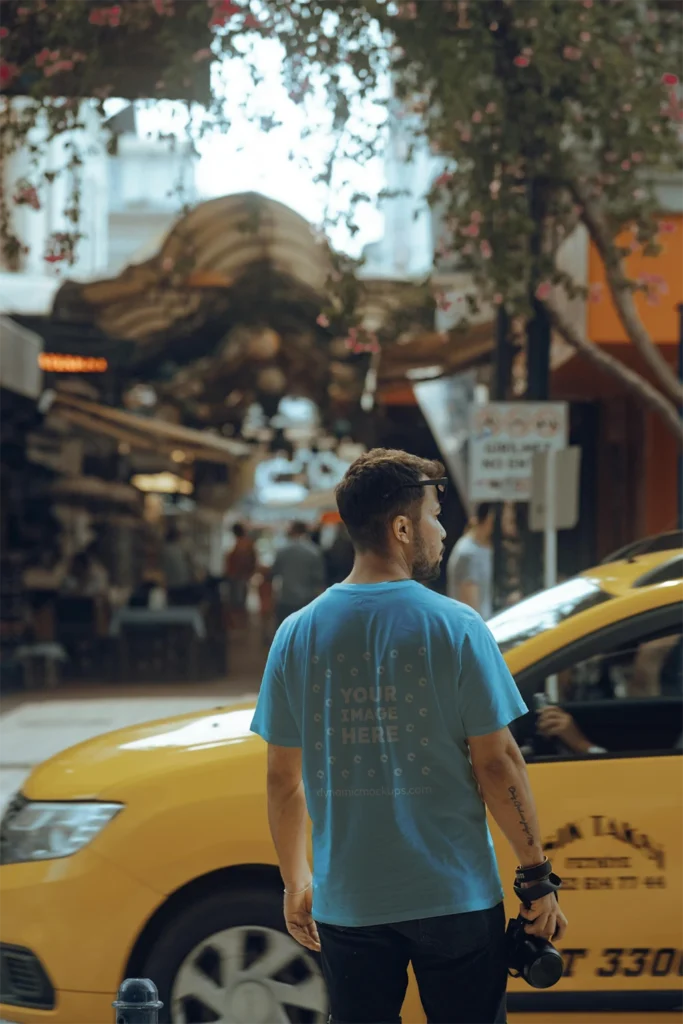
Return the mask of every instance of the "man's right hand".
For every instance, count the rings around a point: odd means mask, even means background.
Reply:
[[[551,941],[561,940],[567,929],[567,920],[554,893],[551,893],[533,902],[530,908],[520,905],[520,915],[529,922],[525,927],[526,933]]]

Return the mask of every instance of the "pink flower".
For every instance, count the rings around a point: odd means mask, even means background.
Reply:
[[[643,154],[640,152],[634,152],[631,156],[631,161],[634,163],[638,163],[642,162],[643,158]]]
[[[42,67],[50,58],[50,52],[47,48],[43,48],[35,57],[35,62],[38,68]]]
[[[230,0],[221,0],[215,7],[209,22],[209,27],[223,27],[229,19],[236,14],[241,13],[241,8]]]
[[[5,39],[9,35],[9,31],[6,27],[2,26],[4,27],[0,27],[0,39]]]
[[[471,138],[471,133],[469,129],[464,129],[460,134],[461,141],[466,143],[470,142]]]
[[[639,188],[634,190],[632,194],[634,199],[637,201],[640,201],[646,198],[647,193],[643,188]]]
[[[471,213],[470,218],[471,222],[475,224],[480,224],[482,220],[482,213],[478,210],[476,210]]]
[[[546,281],[539,284],[535,292],[535,296],[539,301],[543,301],[547,299],[550,295],[552,291],[552,286],[550,282]]]
[[[160,16],[172,16],[174,12],[173,9],[173,4],[167,0],[151,0],[155,12]]]
[[[659,233],[666,234],[670,234],[676,231],[676,226],[674,222],[668,221],[664,221],[659,223]]]
[[[478,110],[473,112],[471,119],[473,123],[481,123],[483,119],[483,115],[481,111]]]
[[[595,57],[591,62],[593,68],[597,70],[601,69],[602,65],[602,60],[603,59]]]
[[[605,155],[605,161],[612,163],[617,161],[617,154],[612,151],[608,151]]]
[[[497,31],[498,27],[499,27],[498,22],[494,21],[490,23],[489,27],[490,31],[494,32]]]
[[[538,19],[534,17],[530,18],[527,24],[529,28],[533,28],[537,27],[538,23]]]
[[[503,297],[502,293],[498,292],[493,295],[493,301],[495,305],[501,305],[503,302]]]
[[[528,67],[530,63],[530,59],[526,56],[522,55],[518,55],[513,59],[513,63],[516,67],[523,68]]]
[[[501,188],[501,181],[495,179],[490,182],[489,186],[489,190],[492,198],[495,199],[497,198]]]
[[[482,240],[480,243],[480,250],[482,258],[486,260],[490,259],[492,255],[492,248],[490,244],[487,240]]]
[[[572,61],[579,61],[582,55],[582,50],[576,47],[570,46],[565,46],[562,52],[564,59]]]
[[[678,76],[673,73],[666,73],[662,75],[661,80],[663,84],[669,86],[673,86],[678,85],[679,81]]]
[[[599,302],[601,300],[603,292],[603,287],[602,283],[598,282],[591,285],[589,291],[589,301],[593,303]]]
[[[585,30],[580,33],[580,40],[585,43],[590,42],[591,38],[591,33]]]
[[[627,113],[632,111],[632,104],[628,103],[622,105],[622,111]]]
[[[590,9],[593,5],[593,0],[582,0],[582,6],[587,9]]]
[[[0,86],[5,87],[11,83],[19,74],[19,67],[15,64],[0,60]]]
[[[468,237],[478,237],[480,233],[480,229],[477,223],[472,223],[462,228],[462,234]]]
[[[89,23],[100,26],[105,25],[109,25],[109,27],[119,27],[122,9],[118,4],[114,6],[98,8],[92,10],[89,15]]]
[[[447,186],[451,182],[453,175],[449,172],[444,172],[435,179],[434,183],[434,187],[440,188]]]
[[[201,48],[194,52],[192,56],[193,62],[197,63],[204,60],[208,60],[212,58],[212,51],[208,48]]]
[[[25,17],[29,15],[30,11],[27,7],[22,6],[17,9],[17,13],[19,17]]]
[[[471,243],[466,243],[462,248],[462,254],[469,255],[473,253],[473,247]],[[460,302],[463,298],[459,295],[458,299]]]
[[[496,112],[497,106],[496,102],[491,101],[486,105],[485,112],[488,114],[492,114]]]
[[[626,159],[622,161],[620,165],[622,170],[627,171],[631,168],[631,164],[629,160]]]
[[[321,313],[316,319],[316,323],[320,326],[324,328],[328,328],[330,323],[328,318],[325,314]]]

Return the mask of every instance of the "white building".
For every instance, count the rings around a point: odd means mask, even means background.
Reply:
[[[68,162],[68,145],[74,141],[85,158],[79,173],[81,198],[79,230],[83,236],[77,247],[74,263],[46,261],[53,234],[74,230],[65,213],[69,205],[70,172],[57,173],[52,185],[41,184],[38,190],[39,210],[28,204],[12,205],[14,230],[29,251],[18,259],[18,266],[8,266],[0,253],[0,311],[33,314],[46,314],[64,277],[81,280],[112,276],[133,260],[148,258],[158,247],[158,242],[177,219],[182,201],[196,201],[195,158],[188,145],[139,136],[133,106],[128,106],[107,123],[115,144],[114,156],[106,152],[109,133],[103,129],[95,109],[86,103],[81,114],[87,129],[62,135],[43,147],[41,172],[57,171]],[[13,155],[3,170],[4,183],[10,196],[16,196],[24,183],[35,184],[36,172],[31,169],[29,152],[25,150]]]

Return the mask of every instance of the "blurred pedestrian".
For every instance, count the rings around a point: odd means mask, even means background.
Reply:
[[[271,575],[277,586],[275,603],[277,624],[280,625],[288,616],[301,609],[315,599],[325,587],[325,566],[324,557],[319,547],[309,538],[306,524],[296,520],[290,527],[287,543],[277,552],[271,571]]]
[[[97,556],[94,546],[91,546],[73,556],[69,570],[62,583],[62,588],[65,593],[83,597],[103,597],[107,596],[109,584],[109,576],[105,567]]]
[[[168,598],[168,603],[172,605],[181,605],[193,603],[194,592],[196,580],[193,562],[185,540],[182,536],[176,524],[172,522],[167,530],[161,561]]]
[[[354,552],[353,545],[347,530],[343,523],[340,523],[333,541],[325,553],[325,557],[328,585],[333,585],[344,581],[351,571],[354,563]]]
[[[257,564],[256,552],[254,543],[243,524],[238,522],[233,525],[232,531],[235,538],[235,545],[226,557],[226,575],[229,586],[229,603],[231,623],[242,628],[246,625],[247,617],[247,612],[246,608],[250,582],[256,570]]]
[[[320,950],[333,1021],[399,1022],[411,961],[428,1021],[489,1024],[505,1019],[505,991],[508,971],[503,896],[483,801],[516,853],[520,885],[544,879],[527,915],[527,930],[545,938],[562,937],[566,923],[556,899],[524,761],[507,725],[527,711],[492,635],[476,613],[420,584],[439,575],[446,533],[438,517],[446,479],[442,464],[379,448],[355,461],[337,489],[338,508],[352,539],[357,557],[351,575],[280,626],[271,649],[251,729],[268,741],[268,813],[285,892],[284,915],[289,933],[308,949]],[[312,820],[314,875],[307,858],[307,810]]]
[[[448,596],[472,607],[486,620],[493,615],[493,551],[492,540],[495,521],[495,512],[488,503],[479,505],[465,533],[455,545],[447,563],[447,588]]]

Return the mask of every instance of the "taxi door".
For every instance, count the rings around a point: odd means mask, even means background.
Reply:
[[[564,883],[560,898],[570,923],[561,949],[565,962],[565,976],[555,988],[540,993],[517,979],[510,982],[508,1004],[511,1022],[584,1022],[681,1020],[683,960],[683,765],[677,739],[683,727],[680,696],[663,696],[656,688],[639,702],[615,700],[595,704],[594,721],[611,731],[612,744],[604,743],[609,753],[594,756],[565,753],[529,758],[529,772],[547,854]],[[516,680],[528,704],[533,693],[544,690],[545,679],[587,663],[608,665],[615,656],[622,674],[634,673],[627,656],[631,645],[635,655],[642,645],[682,629],[680,605],[653,610],[587,636],[524,671]],[[491,823],[505,890],[510,893],[515,864],[510,846]],[[620,714],[630,734],[619,743]],[[513,896],[506,901],[510,917],[518,908]],[[590,704],[583,725],[587,735],[591,721]]]

